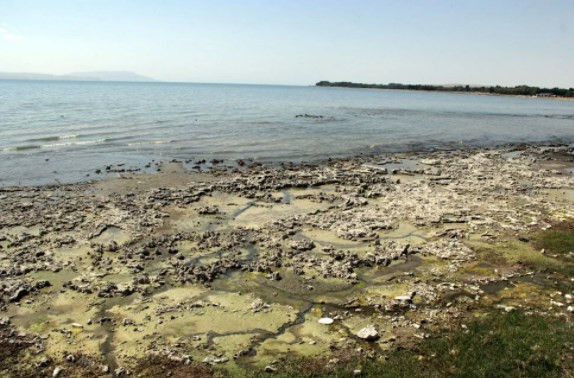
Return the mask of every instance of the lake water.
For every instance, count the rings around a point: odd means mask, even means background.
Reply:
[[[574,142],[574,101],[402,91],[284,86],[161,83],[131,83],[0,81],[0,186],[78,181],[108,165],[124,163],[128,167],[142,167],[151,160],[164,161],[174,159],[223,159],[230,160],[252,158],[265,162],[316,160],[325,158],[390,151],[440,149],[467,146],[483,146],[521,142]],[[296,117],[302,113],[323,118]]]

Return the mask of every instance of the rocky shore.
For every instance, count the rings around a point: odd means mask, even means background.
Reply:
[[[178,161],[162,165],[156,175],[122,172],[120,177],[72,185],[0,188],[0,358],[0,375],[77,376],[112,376],[135,375],[148,358],[158,359],[171,368],[178,365],[215,368],[231,373],[253,368],[272,373],[281,368],[276,361],[285,355],[332,356],[333,364],[341,352],[382,360],[388,351],[427,339],[438,327],[463,327],[467,320],[489,312],[523,310],[573,320],[574,270],[574,252],[562,254],[540,249],[536,241],[541,232],[567,226],[574,220],[574,150],[565,146],[517,146],[504,148],[392,154],[329,161],[321,164],[288,164],[268,166],[241,161],[231,166],[215,163],[209,169],[186,171]]]

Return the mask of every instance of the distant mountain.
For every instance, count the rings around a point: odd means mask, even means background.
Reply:
[[[75,77],[90,77],[95,78],[102,81],[121,81],[140,82],[144,82],[155,81],[157,80],[147,77],[128,71],[95,71],[93,72],[85,72],[73,73],[66,76]]]
[[[138,82],[149,82],[157,80],[127,71],[97,71],[95,72],[88,72],[76,73],[65,75],[57,75],[34,73],[16,73],[0,72],[0,80],[34,80],[57,81],[105,81]]]

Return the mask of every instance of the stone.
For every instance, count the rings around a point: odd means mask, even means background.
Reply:
[[[516,310],[517,309],[513,306],[509,306],[505,305],[498,304],[500,305],[496,305],[496,308],[503,310],[506,312],[511,312]]]
[[[357,334],[358,337],[364,340],[369,341],[374,341],[378,339],[380,337],[377,331],[374,326],[375,325],[369,325],[369,326],[362,328]]]
[[[422,159],[421,158],[420,163],[427,165],[438,165],[440,164],[440,160],[436,159]]]
[[[272,373],[277,371],[277,369],[270,365],[267,365],[266,367],[265,365],[264,372],[268,373]]]
[[[411,296],[397,296],[394,298],[396,301],[408,303],[412,302],[412,300]]]
[[[333,324],[334,320],[333,319],[328,317],[324,317],[324,318],[319,319],[319,323],[324,325],[328,325]]]

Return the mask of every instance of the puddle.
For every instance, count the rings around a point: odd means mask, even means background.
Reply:
[[[287,204],[271,204],[255,202],[250,207],[236,216],[230,224],[236,227],[247,227],[256,228],[261,226],[266,223],[276,220],[298,215],[305,214],[320,209],[328,207],[328,204],[323,204],[304,199],[296,199]]]
[[[305,229],[299,234],[304,238],[312,240],[317,243],[321,246],[325,247],[330,246],[336,247],[342,249],[351,249],[361,247],[367,244],[363,242],[354,241],[345,239],[338,236],[335,231],[327,230],[323,230],[315,228],[310,229]]]
[[[20,226],[12,227],[0,228],[0,235],[15,237],[21,236],[28,235],[36,237],[40,236],[41,232],[41,227],[37,226],[30,227]]]
[[[131,240],[131,235],[129,232],[125,231],[118,227],[110,226],[105,229],[100,235],[92,239],[93,242],[104,244],[108,244],[114,241],[119,245],[126,243]]]
[[[291,327],[282,334],[276,337],[268,339],[258,347],[257,358],[246,358],[245,362],[254,364],[263,365],[277,359],[277,356],[286,355],[310,356],[323,354],[329,350],[330,345],[336,343],[345,333],[341,334],[336,329],[336,325],[329,326],[323,325],[318,322],[322,315],[322,311],[317,307],[314,307],[305,314],[300,324]]]
[[[410,243],[414,245],[421,244],[427,241],[428,236],[426,232],[410,224],[406,223],[399,223],[397,228],[391,230],[387,230],[378,232],[379,236],[379,240],[384,241],[391,241],[391,240],[404,242],[406,243]]]
[[[42,290],[47,291],[57,291],[62,289],[64,282],[70,281],[79,276],[80,273],[70,270],[63,270],[58,272],[44,271],[36,272],[29,275],[35,280],[45,280],[49,281],[51,286],[50,286]]]
[[[548,198],[549,200],[563,202],[574,202],[574,189],[547,189],[542,191],[542,195]]]
[[[511,151],[500,154],[503,159],[511,160],[509,159],[515,159],[523,155],[524,153],[524,151],[518,150],[516,151]]]

